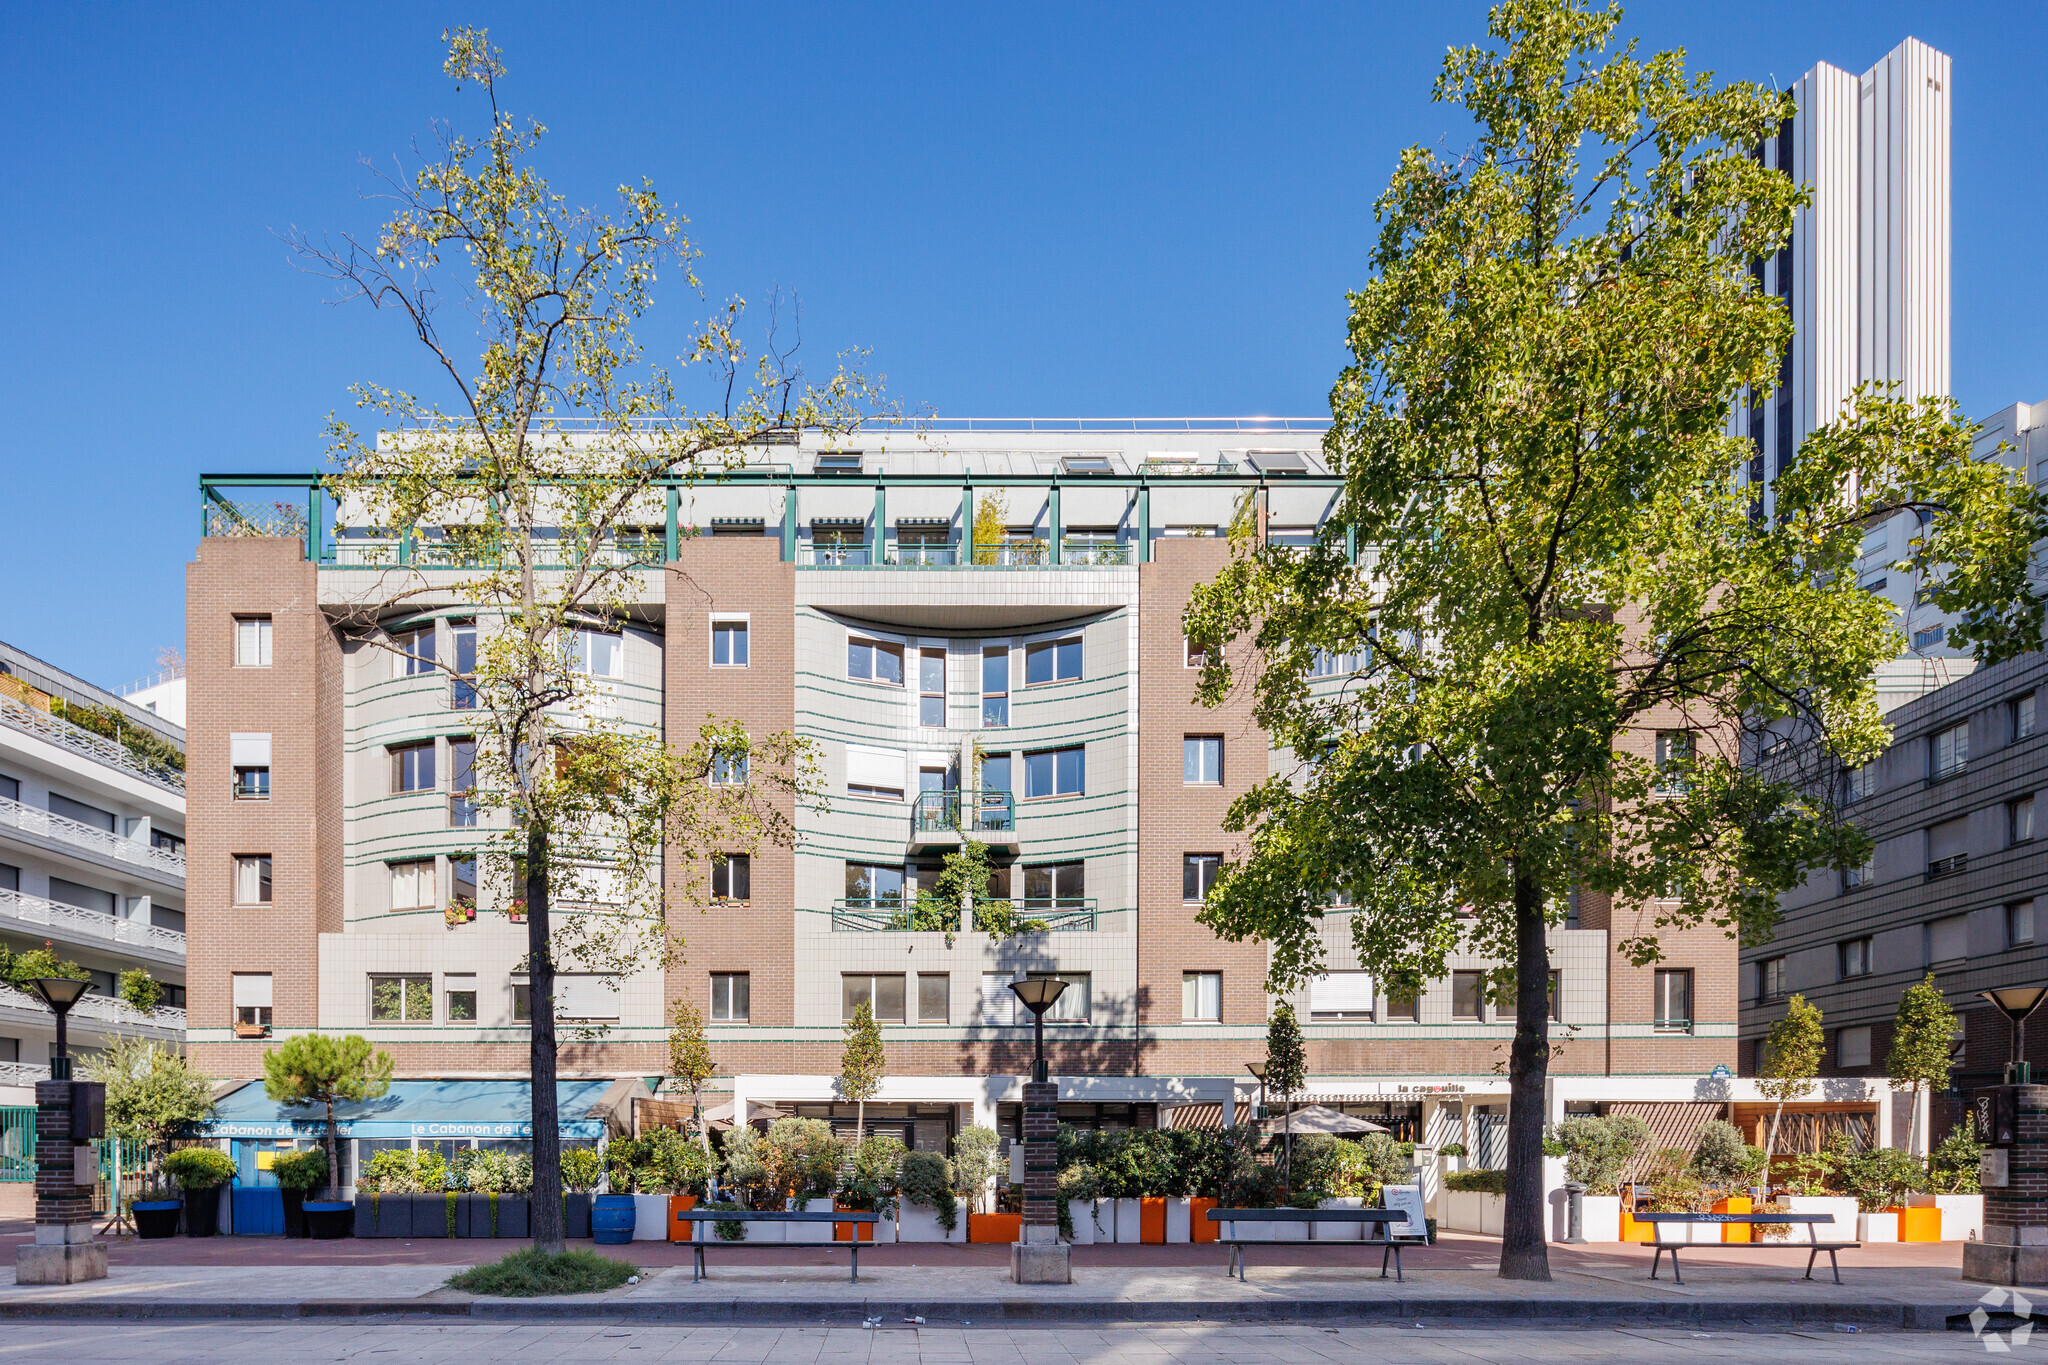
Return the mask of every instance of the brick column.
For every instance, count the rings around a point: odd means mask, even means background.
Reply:
[[[2004,1285],[2037,1284],[2048,1278],[2048,1084],[1998,1088],[2012,1095],[2013,1143],[2004,1150],[2006,1183],[1984,1186],[1984,1240],[1965,1244],[1963,1278]],[[1986,1167],[1995,1170],[1999,1150],[1994,1148]]]
[[[72,1138],[72,1081],[43,1081],[36,1084],[37,1115],[36,1242],[18,1249],[17,1284],[63,1284],[107,1276],[106,1244],[92,1240],[93,1186],[75,1184],[77,1142]]]
[[[1012,1248],[1013,1280],[1018,1283],[1071,1283],[1070,1247],[1058,1240],[1056,1132],[1058,1117],[1058,1082],[1028,1082],[1023,1086],[1024,1206],[1019,1241]]]

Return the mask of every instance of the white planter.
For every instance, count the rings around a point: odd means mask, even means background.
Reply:
[[[785,1239],[786,1225],[782,1223],[748,1220],[741,1223],[744,1230],[744,1240],[753,1243],[782,1243]]]
[[[834,1240],[834,1226],[827,1222],[810,1223],[792,1223],[784,1225],[784,1242],[806,1244],[828,1243]],[[792,1211],[832,1213],[834,1209],[834,1201],[829,1197],[820,1199],[816,1198],[807,1201],[792,1201]]]
[[[1812,1225],[1812,1235],[1819,1240],[1848,1240],[1855,1237],[1858,1226],[1859,1212],[1855,1198],[1833,1196],[1789,1196],[1790,1212],[1833,1214],[1833,1222]],[[1789,1229],[1788,1241],[1801,1242],[1808,1240],[1808,1226],[1792,1225]]]
[[[667,1195],[635,1195],[633,1197],[635,1213],[633,1240],[665,1241],[668,1235],[667,1222]]]
[[[1136,1198],[1119,1198],[1114,1201],[1114,1241],[1120,1244],[1141,1242],[1141,1201]]]
[[[1165,1239],[1168,1244],[1191,1242],[1192,1216],[1191,1201],[1190,1197],[1168,1197],[1166,1202]]]
[[[901,1204],[896,1238],[902,1242],[965,1242],[967,1214],[964,1203],[959,1206],[956,1229],[950,1234],[940,1225],[936,1211],[929,1207],[904,1200]]]
[[[1857,1240],[1866,1243],[1896,1243],[1898,1239],[1898,1214],[1889,1212],[1859,1213],[1857,1225]]]
[[[1497,1236],[1502,1235],[1504,1228],[1505,1196],[1491,1193],[1480,1193],[1476,1196],[1480,1201],[1480,1230],[1483,1234]]]
[[[1307,1224],[1298,1222],[1239,1221],[1233,1220],[1218,1224],[1223,1230],[1219,1235],[1226,1238],[1239,1237],[1251,1239],[1294,1241],[1307,1241]]]
[[[1322,1241],[1357,1241],[1363,1238],[1363,1223],[1325,1223],[1313,1226],[1311,1240]],[[1364,1199],[1357,1197],[1339,1197],[1320,1200],[1317,1206],[1322,1209],[1356,1209],[1364,1207]]]
[[[1079,1200],[1067,1200],[1066,1207],[1073,1230],[1070,1245],[1092,1245],[1097,1241],[1093,1201]]]
[[[1944,1241],[1982,1240],[1984,1197],[1980,1194],[1943,1194],[1930,1196],[1941,1211],[1941,1236]]]
[[[1618,1195],[1596,1196],[1588,1194],[1582,1198],[1581,1217],[1581,1234],[1587,1242],[1619,1243],[1620,1239],[1620,1199]]]

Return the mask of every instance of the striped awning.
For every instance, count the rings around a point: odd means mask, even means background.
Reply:
[[[1222,1127],[1222,1106],[1220,1101],[1180,1105],[1171,1108],[1161,1107],[1162,1126],[1212,1132],[1220,1131]],[[1240,1103],[1235,1106],[1235,1121],[1240,1125],[1251,1121],[1251,1105]]]
[[[1691,1152],[1696,1145],[1699,1133],[1706,1123],[1727,1117],[1728,1105],[1718,1102],[1615,1102],[1605,1106],[1609,1115],[1630,1114],[1642,1119],[1650,1129],[1650,1137],[1624,1175],[1624,1179],[1633,1180],[1645,1176],[1655,1163],[1655,1154],[1662,1149],[1676,1147]]]
[[[816,517],[811,519],[810,525],[815,528],[838,529],[864,527],[866,523],[863,517]]]
[[[898,517],[895,523],[898,527],[919,528],[950,527],[952,518],[939,516],[923,516],[919,517]]]

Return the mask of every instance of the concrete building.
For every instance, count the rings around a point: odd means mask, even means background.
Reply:
[[[185,784],[182,772],[90,728],[83,707],[182,750],[182,729],[11,646],[0,644],[0,942],[14,952],[43,947],[90,970],[92,986],[70,1014],[69,1041],[74,1053],[100,1048],[114,1035],[135,1032],[178,1044],[184,1036],[185,936]],[[54,1017],[38,997],[0,984],[0,1104],[33,1104],[33,1082],[46,1078],[54,1039]],[[139,967],[162,985],[162,1003],[150,1014],[133,1009],[117,993],[120,974]]]
[[[707,714],[739,718],[754,735],[792,730],[820,746],[831,811],[793,810],[799,842],[691,869],[670,858],[668,885],[705,884],[704,902],[671,909],[687,962],[611,983],[565,978],[557,1009],[604,1032],[562,1047],[564,1078],[659,1077],[666,1067],[664,1008],[685,999],[706,1010],[723,1101],[852,1123],[833,1091],[845,1018],[865,999],[883,1020],[889,1075],[867,1121],[928,1148],[971,1121],[1013,1132],[1032,1039],[1006,983],[1036,971],[1070,982],[1047,1042],[1069,1120],[1094,1124],[1228,1123],[1255,1093],[1244,1064],[1263,1057],[1269,1008],[1264,947],[1217,941],[1195,918],[1218,861],[1241,852],[1221,824],[1231,800],[1293,759],[1274,751],[1243,700],[1202,708],[1179,618],[1192,588],[1226,563],[1224,530],[1249,502],[1270,539],[1305,542],[1329,515],[1340,484],[1322,465],[1319,422],[941,424],[936,431],[864,433],[856,448],[766,447],[718,484],[668,490],[665,521],[644,539],[640,601],[618,634],[578,643],[616,699],[616,719],[690,739]],[[263,1050],[299,1030],[352,1030],[391,1050],[404,1077],[518,1079],[528,1063],[518,966],[526,932],[485,895],[473,920],[447,908],[476,895],[475,833],[453,780],[472,721],[460,681],[403,660],[473,658],[475,609],[432,590],[460,573],[346,527],[335,537],[262,518],[312,485],[208,478],[210,507],[247,497],[248,514],[213,516],[187,578],[193,773],[192,1053],[214,1075],[258,1077]],[[1717,931],[1673,937],[1658,967],[1635,969],[1612,946],[1629,932],[1590,896],[1554,939],[1559,988],[1552,1107],[1637,1106],[1677,1134],[1736,1100],[1736,952]],[[1424,1143],[1464,1142],[1481,1163],[1500,1159],[1511,1021],[1479,999],[1477,958],[1411,1001],[1392,1001],[1357,969],[1341,913],[1329,918],[1330,972],[1296,1001],[1307,1034],[1312,1098],[1354,1109]],[[996,888],[1048,929],[1003,940],[963,922],[909,930],[902,916],[966,833],[992,846]],[[405,656],[335,625],[355,602],[381,599],[401,579],[427,591],[377,629],[408,640]],[[992,501],[1006,529],[994,545],[970,540]],[[1314,686],[1342,687],[1350,662],[1335,658]],[[261,902],[242,894],[257,860],[267,872]]]

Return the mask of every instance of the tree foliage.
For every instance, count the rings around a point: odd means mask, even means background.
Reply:
[[[669,1073],[682,1083],[692,1099],[692,1117],[706,1153],[710,1151],[708,1130],[701,1111],[701,1092],[704,1085],[716,1072],[717,1063],[711,1055],[702,1011],[688,1001],[676,1001],[670,1009],[669,1050]]]
[[[1821,1011],[1796,993],[1788,999],[1786,1014],[1772,1024],[1763,1043],[1757,1070],[1759,1093],[1776,1104],[1765,1149],[1767,1156],[1773,1153],[1784,1104],[1805,1098],[1813,1089],[1814,1081],[1825,1058],[1826,1045]]]
[[[1200,917],[1222,936],[1268,942],[1277,987],[1320,971],[1322,912],[1347,888],[1360,963],[1397,990],[1441,978],[1453,952],[1500,961],[1516,983],[1503,1275],[1547,1279],[1541,1210],[1541,1090],[1548,1063],[1546,935],[1575,887],[1610,900],[1616,943],[1643,966],[1673,931],[1718,926],[1752,943],[1770,937],[1778,896],[1819,868],[1858,866],[1870,845],[1818,782],[1745,761],[1762,732],[1791,735],[1827,776],[1884,748],[1872,674],[1905,645],[1889,605],[1858,587],[1863,530],[1900,512],[1925,516],[1906,563],[1985,661],[2038,647],[2042,603],[2025,582],[2029,545],[2048,530],[2048,505],[2003,465],[1972,459],[1970,432],[1947,403],[1866,390],[1808,438],[1776,482],[1775,515],[1752,515],[1748,442],[1731,434],[1738,400],[1765,401],[1793,324],[1749,269],[1783,244],[1808,191],[1750,154],[1793,110],[1789,95],[1689,74],[1679,52],[1643,57],[1614,36],[1621,14],[1566,0],[1509,0],[1491,10],[1493,45],[1448,54],[1435,93],[1471,116],[1474,143],[1458,158],[1411,147],[1377,205],[1381,228],[1367,284],[1350,296],[1349,363],[1335,383],[1326,453],[1346,482],[1337,508],[1308,549],[1262,544],[1249,516],[1234,526],[1231,565],[1192,599],[1185,626],[1205,651],[1202,693],[1218,700],[1247,673],[1259,723],[1302,760],[1301,771],[1262,783],[1233,805],[1229,825],[1249,835],[1250,856],[1224,870]],[[1357,660],[1350,677],[1311,680],[1318,651]],[[1694,743],[1658,763],[1652,730],[1689,731]]]
[[[379,1097],[388,1092],[394,1069],[393,1058],[359,1035],[299,1034],[264,1054],[266,1097],[290,1105],[323,1106],[325,1113],[325,1146],[331,1180],[339,1173],[334,1107],[337,1102],[361,1102]]]
[[[877,1094],[885,1074],[886,1062],[882,1036],[869,1001],[863,1000],[857,1006],[853,1017],[844,1024],[844,1046],[837,1086],[841,1098],[857,1105],[856,1144],[865,1140],[864,1108],[866,1102]]]
[[[117,1035],[105,1050],[82,1059],[79,1067],[86,1077],[105,1086],[106,1119],[111,1133],[126,1143],[143,1149],[152,1163],[158,1161],[167,1143],[187,1127],[205,1122],[214,1113],[213,1080],[174,1047],[135,1035]]]
[[[1923,981],[1907,987],[1901,996],[1885,1068],[1895,1087],[1904,1083],[1913,1094],[1912,1145],[1919,1146],[1919,1107],[1935,1090],[1946,1089],[1954,1062],[1952,1052],[1958,1019],[1929,972]]]

